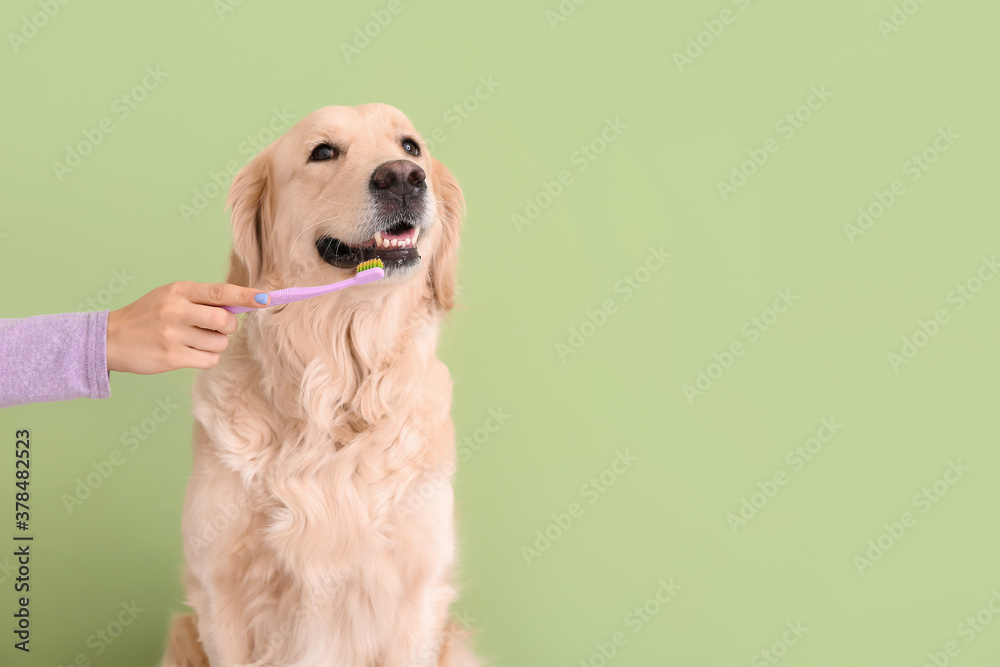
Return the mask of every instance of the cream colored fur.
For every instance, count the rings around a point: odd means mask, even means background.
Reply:
[[[234,242],[228,281],[265,290],[332,283],[352,274],[322,261],[314,245],[320,234],[349,239],[368,214],[364,193],[373,170],[387,160],[410,159],[425,169],[429,188],[428,227],[418,239],[421,262],[410,274],[300,302],[249,313],[216,367],[199,375],[194,388],[194,460],[183,512],[187,596],[195,614],[175,619],[164,666],[412,667],[478,665],[461,636],[448,625],[455,546],[450,472],[455,465],[450,376],[435,352],[439,324],[453,303],[459,225],[464,212],[463,196],[449,171],[426,153],[422,140],[401,112],[386,105],[323,108],[307,117],[258,155],[235,177],[230,193]],[[315,141],[337,141],[347,152],[332,163],[305,162]],[[399,146],[402,136],[416,138],[424,154],[411,158]]]

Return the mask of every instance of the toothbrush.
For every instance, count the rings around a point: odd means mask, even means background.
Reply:
[[[373,282],[384,278],[384,268],[381,259],[374,259],[359,264],[356,268],[356,275],[348,279],[328,285],[300,288],[287,288],[273,291],[268,293],[269,299],[266,307],[286,304],[329,293],[349,287]],[[259,309],[256,308],[234,306],[223,306],[227,311],[234,313],[241,313]]]

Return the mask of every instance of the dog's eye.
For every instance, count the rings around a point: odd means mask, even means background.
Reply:
[[[339,156],[340,150],[328,144],[320,144],[313,149],[309,157],[309,161],[327,161],[335,158]]]
[[[413,156],[417,156],[421,155],[419,147],[416,142],[410,139],[404,139],[401,144],[405,151]]]

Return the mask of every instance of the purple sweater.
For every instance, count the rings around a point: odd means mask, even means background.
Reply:
[[[57,401],[79,398],[108,398],[111,392],[106,357],[106,344],[108,311],[99,311],[36,316],[23,319],[0,319],[0,408],[31,403]]]

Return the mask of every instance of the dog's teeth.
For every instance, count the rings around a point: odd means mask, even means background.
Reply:
[[[382,242],[382,237],[380,233],[381,232],[376,232],[374,236],[375,242],[375,247],[377,247],[381,246]]]
[[[418,237],[420,232],[420,228],[414,228],[413,237],[412,235],[411,241],[414,246],[415,246]]]
[[[391,245],[391,247],[397,247],[398,241],[397,243],[397,239],[392,239],[390,243]]]
[[[388,248],[390,247],[390,243],[389,239],[383,239],[383,248]]]

